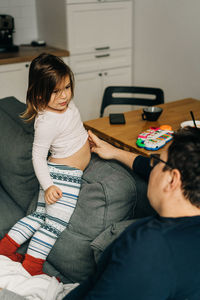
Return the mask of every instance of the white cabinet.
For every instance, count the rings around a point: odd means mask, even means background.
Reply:
[[[80,112],[82,120],[85,121],[93,119],[99,118],[102,99],[105,87],[112,85],[131,85],[130,79],[131,77],[131,70],[131,67],[121,68],[104,70],[97,72],[93,72],[81,74],[75,74],[76,83],[75,88],[74,100]],[[116,106],[112,108],[112,112],[127,111],[131,106],[120,106],[120,108]],[[105,110],[104,116],[108,115],[110,111],[109,106]]]
[[[112,85],[131,85],[131,67],[125,67],[123,68],[109,69],[105,69],[94,72],[75,74],[75,91],[74,100],[80,112],[82,120],[84,121],[100,117],[100,110],[103,94],[106,87]],[[127,111],[131,106],[120,106],[120,112],[121,111]],[[115,106],[116,107],[112,107],[112,112],[119,112],[119,107]],[[104,116],[108,115],[110,108],[108,107],[105,111]]]
[[[84,121],[92,119],[99,117],[100,106],[101,100],[101,80],[99,76],[99,72],[89,72],[91,73],[75,74],[75,84],[74,101],[80,112],[82,120]]]
[[[60,48],[69,50],[70,55],[80,54],[101,51],[101,48],[113,50],[111,49],[132,48],[132,0],[112,1],[82,1],[78,3],[75,1],[58,0],[55,5],[55,0],[36,0],[36,4],[38,28],[39,39],[45,40],[47,44]]]
[[[109,52],[104,51],[98,56],[95,54],[90,54],[73,56],[69,57],[69,63],[71,67],[75,74],[75,93],[74,100],[80,112],[83,121],[91,119],[98,118],[100,114],[100,110],[103,94],[106,87],[112,85],[131,85],[131,53],[130,49],[123,49],[125,50],[107,51]],[[120,106],[120,111],[124,110],[128,110],[130,107],[125,107]],[[105,110],[105,115],[109,113],[109,108]],[[118,107],[114,107],[114,111],[116,111]]]
[[[69,63],[74,73],[80,73],[92,71],[96,71],[100,69],[115,68],[127,66],[130,66],[131,64],[132,59],[131,55],[131,49],[122,49],[124,50],[103,51],[102,52],[97,54],[95,53],[80,55],[73,56],[69,56]]]
[[[111,2],[97,3],[70,5],[66,5],[66,11],[68,34],[67,42],[64,46],[69,49],[70,53],[77,54],[96,52],[100,52],[103,50],[109,50],[116,49],[131,48],[132,44],[132,33],[131,3],[129,0],[124,2]]]
[[[131,75],[132,69],[129,65],[129,67],[119,68],[115,69],[105,70],[103,73],[104,78],[103,83],[103,87],[101,100],[103,97],[103,93],[106,87],[114,85],[119,85],[121,86],[126,85],[124,86],[128,85],[128,86],[132,84],[131,79]],[[115,113],[124,112],[132,109],[132,106],[128,105],[122,105],[118,106],[109,106],[105,108],[104,112],[104,116],[108,116],[110,112]],[[100,108],[99,110],[99,115],[100,113]]]
[[[36,7],[37,11],[39,39],[43,39],[50,45],[69,50],[70,54],[69,59],[69,64],[75,75],[75,99],[83,120],[93,119],[99,117],[100,107],[104,90],[109,85],[132,85],[132,26],[132,0],[61,0],[57,1],[55,6],[55,0],[36,0]]]
[[[66,3],[69,4],[78,4],[76,3],[80,4],[80,3],[82,4],[87,2],[88,3],[92,3],[107,2],[117,2],[128,1],[126,0],[66,0]]]
[[[26,103],[26,95],[28,84],[28,74],[30,62],[24,62],[24,63],[20,63],[10,64],[0,65],[0,98],[11,96],[15,97],[22,102]]]
[[[62,59],[65,63],[65,64],[69,65],[69,57],[62,57]]]

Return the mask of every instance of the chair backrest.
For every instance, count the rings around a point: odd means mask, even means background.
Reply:
[[[158,88],[145,87],[125,86],[110,86],[105,89],[102,102],[100,113],[100,117],[102,117],[104,112],[105,107],[109,105],[120,105],[124,104],[142,106],[152,106],[164,103],[164,93],[162,89]],[[132,94],[141,94],[141,98],[137,96],[132,95],[128,97],[129,96],[126,97],[118,95],[117,96],[113,96],[114,93],[121,94],[125,94],[123,93]],[[142,97],[142,93],[143,94],[151,96],[149,98],[145,96]],[[151,97],[154,96],[153,98]]]

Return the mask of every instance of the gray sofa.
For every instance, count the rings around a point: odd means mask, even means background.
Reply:
[[[69,226],[63,232],[50,253],[44,267],[44,271],[53,276],[59,276],[64,283],[73,282],[80,282],[95,270],[95,266],[102,252],[109,243],[114,239],[131,223],[137,218],[148,215],[153,213],[146,197],[146,184],[137,176],[123,166],[114,161],[105,161],[94,155],[92,155],[91,161],[84,173],[82,186],[77,206],[71,218]],[[13,97],[0,99],[0,239],[10,229],[17,220],[33,211],[36,206],[39,186],[33,170],[31,156],[33,137],[33,124],[26,124],[19,118],[19,114],[25,110],[25,105]],[[24,253],[26,250],[28,242],[20,248],[19,252]]]

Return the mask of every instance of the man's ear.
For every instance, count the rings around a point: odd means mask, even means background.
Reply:
[[[177,169],[173,169],[169,172],[168,177],[168,185],[167,183],[166,188],[169,192],[169,190],[175,190],[176,188],[180,188],[181,186],[181,175],[179,170]]]

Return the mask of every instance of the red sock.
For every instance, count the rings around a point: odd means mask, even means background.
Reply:
[[[8,257],[14,261],[18,262],[22,262],[24,258],[24,255],[22,254],[16,253],[17,249],[21,246],[13,240],[7,233],[0,242],[0,255],[3,255]]]
[[[37,258],[34,257],[28,254],[25,254],[25,258],[22,264],[22,265],[26,271],[30,273],[32,276],[37,275],[39,275],[44,274],[49,276],[49,275],[43,272],[43,265],[45,261],[45,260]],[[60,278],[58,277],[55,278],[60,282],[61,282]]]
[[[23,266],[26,270],[28,272],[33,276],[35,275],[46,274],[43,271],[43,265],[45,261],[45,260],[37,258],[34,257],[28,254],[25,254],[25,258],[22,264]]]

